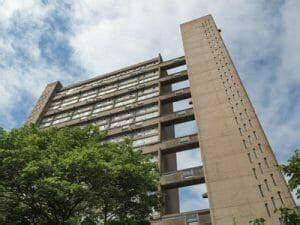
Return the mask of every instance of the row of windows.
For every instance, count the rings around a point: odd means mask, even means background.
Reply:
[[[83,89],[87,87],[93,87],[98,85],[104,82],[109,81],[121,79],[131,73],[142,71],[144,69],[153,65],[158,64],[158,61],[133,69],[129,70],[125,72],[124,72],[104,78],[82,85],[73,88],[67,89],[69,90],[62,91],[58,93],[58,96],[69,95],[70,95]],[[140,79],[141,83],[148,81],[152,79],[149,79],[152,73],[150,73],[140,76]],[[157,72],[157,76],[158,78],[158,74]]]
[[[67,107],[78,102],[81,102],[93,99],[113,92],[124,89],[136,86],[136,85],[144,83],[148,81],[157,79],[160,75],[156,72],[152,72],[154,73],[150,73],[143,75],[142,79],[134,78],[129,79],[125,81],[121,82],[117,84],[113,84],[108,86],[102,87],[98,89],[85,92],[84,92],[79,95],[72,96],[64,99],[65,100],[60,100],[52,102],[49,108],[49,110],[53,110],[62,109]]]
[[[94,124],[98,126],[102,130],[106,130],[104,129],[119,127],[127,125],[135,122],[137,123],[149,119],[159,116],[158,105],[149,106],[138,109],[134,111],[126,112],[114,115],[114,116],[96,121]],[[42,120],[41,127],[46,127],[64,122],[71,120],[78,119],[85,119],[107,109],[111,108],[113,104],[106,105],[100,104],[96,104],[98,105],[84,107],[76,110],[59,114],[55,116],[48,117]]]
[[[93,123],[94,125],[98,126],[100,130],[104,130],[112,128],[121,127],[125,127],[133,123],[139,124],[142,121],[154,118],[159,116],[158,107],[158,105],[154,105],[152,106],[144,107],[135,111],[128,112],[120,114],[116,114],[116,115],[109,118],[100,119]]]
[[[158,127],[152,127],[154,128],[140,130],[135,132],[132,132],[129,134],[119,136],[108,139],[108,141],[114,142],[118,142],[124,140],[125,138],[129,138],[133,140],[133,146],[134,148],[138,148],[145,145],[153,144],[159,142],[159,134]]]
[[[66,112],[59,113],[55,116],[51,116],[47,117],[42,120],[41,127],[49,126],[52,124],[56,124],[64,122],[75,119],[85,119],[91,116],[96,116],[100,113],[104,111],[123,106],[148,99],[159,95],[159,90],[158,86],[155,86],[133,93],[117,97],[113,99],[106,100],[98,103],[92,106],[86,106],[73,110]]]

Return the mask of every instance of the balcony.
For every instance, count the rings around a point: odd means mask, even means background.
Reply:
[[[166,189],[177,188],[181,187],[188,186],[205,182],[203,170],[202,166],[198,167],[196,167],[173,172],[163,173],[160,180],[161,185],[162,189]]]
[[[153,225],[211,225],[210,213],[209,209],[206,209],[202,210],[188,212],[175,214],[166,215],[161,217],[161,218],[156,220],[152,220],[151,223]]]

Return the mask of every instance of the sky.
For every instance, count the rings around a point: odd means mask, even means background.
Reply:
[[[80,0],[59,1],[41,0],[0,0],[0,126],[9,129],[22,126],[46,84],[58,80],[66,85],[111,71],[155,57],[161,53],[164,60],[184,55],[179,25],[193,19],[212,14],[218,26],[222,30],[221,34],[235,64],[277,158],[280,163],[286,162],[296,148],[300,148],[300,75],[299,71],[300,59],[300,28],[298,15],[300,10],[300,0],[196,0],[151,0],[128,1],[116,0]],[[181,191],[182,206],[185,211],[199,204],[186,200],[195,198],[206,187],[195,186]],[[179,167],[184,168],[194,163],[194,153],[184,153],[178,161]]]

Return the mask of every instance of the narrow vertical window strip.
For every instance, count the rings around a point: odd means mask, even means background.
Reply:
[[[262,186],[260,185],[258,185],[259,190],[261,197],[264,197],[263,190],[262,191]]]
[[[277,193],[280,200],[283,206],[284,203],[282,198],[281,193],[279,190]]]
[[[275,211],[277,209],[276,204],[274,198],[275,197],[271,197],[271,200]]]
[[[267,179],[264,179],[264,182],[266,187],[269,192],[270,190],[270,189]]]
[[[254,168],[252,168],[252,171],[255,178],[257,179],[256,169]]]
[[[252,161],[250,153],[246,154],[248,155],[249,162],[252,163]]]
[[[264,161],[266,165],[267,168],[270,168],[269,164],[266,157],[264,157]]]
[[[263,171],[261,163],[258,163],[260,171],[261,171],[262,174],[263,172]]]
[[[259,142],[258,146],[259,148],[261,153],[263,153],[263,150],[261,144]]]
[[[276,186],[277,186],[276,182],[275,181],[274,175],[272,174],[270,174],[270,176],[275,187]]]
[[[269,208],[268,203],[265,203],[265,206],[268,216],[271,217],[271,214]]]

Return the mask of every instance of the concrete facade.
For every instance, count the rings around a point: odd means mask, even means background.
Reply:
[[[219,32],[211,16],[207,16],[181,25],[182,35],[193,103],[195,116],[197,122],[199,142],[201,146],[205,178],[210,206],[212,224],[231,224],[234,220],[239,224],[247,224],[251,219],[262,217],[266,219],[268,224],[279,224],[278,215],[273,213],[276,208],[283,207],[294,207],[294,202],[282,175],[275,166],[277,162],[245,90],[223,42]]]
[[[92,124],[107,132],[107,141],[118,141],[125,137],[133,138],[133,148],[141,148],[145,154],[150,154],[157,163],[161,172],[160,189],[164,195],[165,207],[160,213],[152,215],[152,225],[175,225],[242,224],[247,224],[253,218],[264,217],[268,224],[279,224],[278,217],[274,212],[274,208],[294,206],[294,202],[281,173],[274,167],[277,163],[245,90],[241,82],[211,15],[181,25],[181,29],[185,56],[166,61],[162,60],[161,56],[103,75],[65,87],[58,82],[48,84],[25,124],[35,123],[42,128],[53,126],[59,127]],[[178,188],[206,183],[207,193],[200,193],[209,200],[209,209],[180,213]],[[201,150],[203,165],[195,167],[177,170],[176,153],[196,148]],[[178,136],[174,130],[174,126],[188,121],[195,121],[199,132]],[[189,101],[190,105],[176,112],[174,103],[182,100]],[[174,84],[189,81],[189,85],[175,90]],[[187,69],[172,73],[170,69],[186,65]]]

